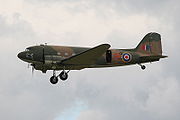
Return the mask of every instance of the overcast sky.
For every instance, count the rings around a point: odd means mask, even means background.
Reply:
[[[0,76],[0,119],[5,120],[96,120],[180,120],[180,115],[180,58],[179,54],[180,48],[180,33],[180,13],[179,0],[138,0],[47,0],[0,0],[0,37],[1,45],[0,50],[1,58],[0,67],[1,65]],[[144,72],[136,65],[124,67],[107,68],[99,69],[86,69],[79,71],[70,71],[68,82],[60,82],[56,85],[51,85],[49,79],[52,75],[52,71],[48,71],[46,75],[37,70],[32,77],[31,70],[27,68],[27,64],[17,58],[18,52],[22,51],[29,46],[44,43],[55,45],[86,46],[93,47],[103,43],[107,43],[111,44],[112,48],[134,48],[148,32],[159,32],[162,36],[163,54],[170,56],[166,59],[162,59],[159,63],[146,64],[147,68]]]

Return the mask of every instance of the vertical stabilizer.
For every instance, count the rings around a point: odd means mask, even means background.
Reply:
[[[152,33],[148,33],[142,40],[135,49],[136,49],[136,51],[143,54],[152,55],[162,55],[162,51],[161,38],[160,34],[151,32]]]

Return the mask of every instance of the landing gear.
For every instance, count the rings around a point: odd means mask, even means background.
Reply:
[[[144,66],[143,64],[141,67],[142,70],[145,70],[146,68],[145,64]]]
[[[50,82],[53,84],[57,84],[58,82],[58,77],[54,76],[53,75],[50,79]]]
[[[64,70],[57,76],[56,75],[55,69],[53,72],[53,76],[50,78],[50,82],[53,84],[57,84],[58,82],[58,77],[63,81],[67,80],[68,76],[68,74],[70,70],[67,72]]]
[[[56,75],[55,69],[53,72],[53,76],[50,78],[50,82],[53,84],[57,84],[58,82],[58,77]]]
[[[144,70],[146,69],[146,66],[141,64],[137,64],[140,65],[141,69]]]
[[[64,69],[59,75],[60,79],[63,81],[67,80],[68,76],[68,74]]]

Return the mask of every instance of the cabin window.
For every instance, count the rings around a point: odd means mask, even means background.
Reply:
[[[59,53],[58,51],[57,55],[61,55],[60,51]]]
[[[66,56],[70,55],[66,52],[65,55]]]
[[[111,50],[107,50],[106,53],[106,61],[107,63],[111,63],[112,61],[112,54]]]

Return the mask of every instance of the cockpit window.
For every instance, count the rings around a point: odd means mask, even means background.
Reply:
[[[29,58],[33,59],[33,53],[26,53],[26,57]]]
[[[25,50],[26,51],[30,51],[27,47]]]

